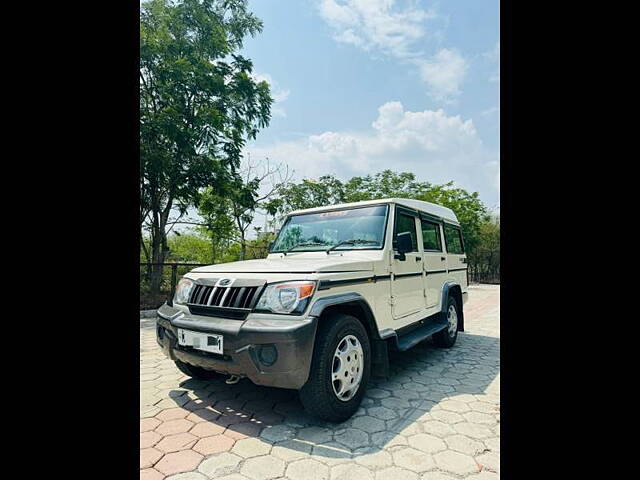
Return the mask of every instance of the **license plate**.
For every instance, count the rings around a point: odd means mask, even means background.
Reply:
[[[199,350],[213,353],[222,354],[223,352],[223,336],[215,334],[198,332],[181,329],[178,329],[178,343],[182,346],[189,346]]]

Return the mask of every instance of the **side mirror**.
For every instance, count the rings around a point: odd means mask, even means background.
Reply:
[[[397,235],[396,242],[396,249],[398,253],[394,255],[394,258],[402,261],[406,261],[406,253],[411,252],[413,249],[412,241],[410,232],[404,232]]]
[[[275,242],[274,241],[270,241],[268,244],[267,249],[270,252],[271,251],[273,246]]]

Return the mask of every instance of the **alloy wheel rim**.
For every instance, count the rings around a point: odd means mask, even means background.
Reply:
[[[357,392],[362,378],[364,365],[363,358],[363,349],[358,339],[353,335],[346,335],[338,344],[334,353],[332,365],[332,385],[334,393],[338,399],[345,402],[351,399]]]
[[[450,335],[451,336],[452,336],[456,333],[458,321],[457,315],[457,311],[453,305],[450,305],[448,311],[448,331]]]

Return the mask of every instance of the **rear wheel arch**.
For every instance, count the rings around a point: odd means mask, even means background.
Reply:
[[[443,287],[441,309],[443,315],[446,315],[447,306],[449,297],[453,297],[457,304],[459,314],[458,325],[458,331],[464,331],[464,319],[463,306],[462,289],[460,285],[456,283],[452,282],[446,282]]]

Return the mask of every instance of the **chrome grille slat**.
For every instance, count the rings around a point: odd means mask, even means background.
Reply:
[[[206,293],[207,289],[207,287],[205,286],[203,286],[198,293],[198,295],[196,299],[196,303],[201,304],[202,304],[202,301]]]
[[[231,290],[231,289],[232,288],[228,287],[224,289],[226,290],[225,291],[220,301],[219,306],[224,307],[225,305],[225,301]]]
[[[201,302],[204,305],[208,304],[209,298],[211,297],[212,291],[213,290],[211,287],[207,287],[207,290],[206,290]]]
[[[241,287],[238,292],[234,299],[233,306],[234,307],[236,308],[241,307],[244,293],[245,293],[246,289],[246,287]]]
[[[214,287],[212,290],[211,294],[208,301],[207,305],[211,305],[214,298],[216,294],[218,287]]]
[[[196,284],[190,297],[189,303],[195,306],[220,308],[225,309],[252,309],[257,299],[257,294],[261,287],[255,286],[230,287]]]

